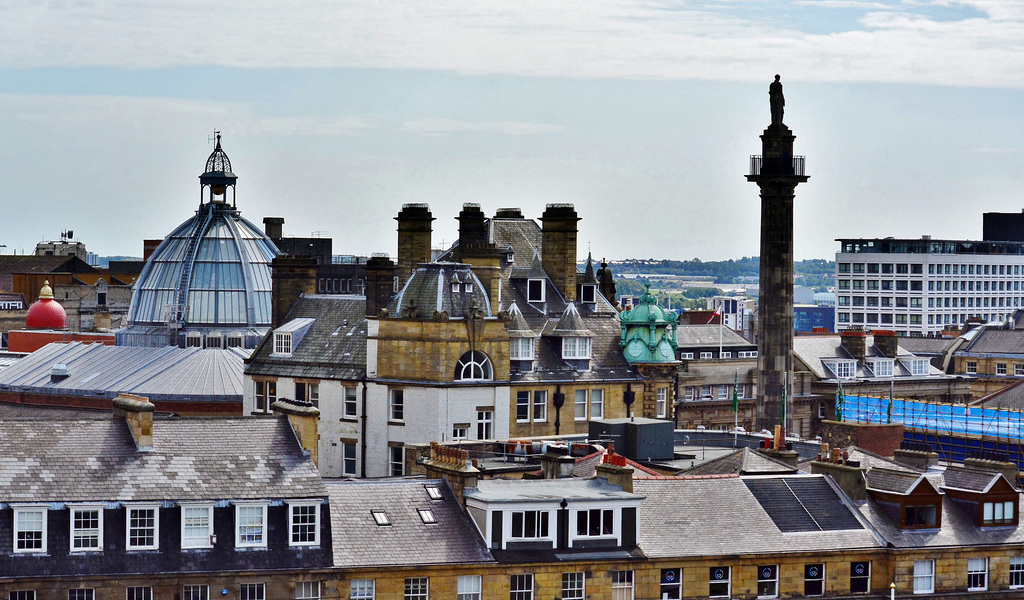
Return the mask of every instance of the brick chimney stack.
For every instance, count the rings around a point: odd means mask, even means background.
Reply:
[[[299,257],[282,255],[273,259],[271,263],[272,275],[272,327],[276,328],[282,325],[286,316],[300,296],[305,293],[312,294],[316,292],[316,259],[311,257]]]
[[[575,301],[576,297],[577,269],[576,271],[577,254],[578,216],[572,204],[548,204],[541,218],[542,224],[542,247],[541,252],[543,268],[564,297],[566,301]]]
[[[397,274],[400,288],[406,283],[418,264],[431,261],[431,241],[433,217],[427,204],[417,203],[404,204],[396,219],[398,223],[398,263]]]
[[[626,492],[633,493],[633,469],[627,466],[626,459],[623,455],[614,454],[613,448],[609,447],[608,451],[603,458],[603,462],[596,467],[596,475],[607,480],[611,484],[620,486]]]
[[[377,317],[380,309],[387,307],[394,295],[394,281],[396,269],[395,263],[385,254],[373,254],[367,261],[364,268],[366,273],[365,286],[366,305],[365,315],[369,317]]]
[[[119,394],[113,401],[113,416],[124,418],[130,430],[138,450],[143,451],[151,451],[153,447],[153,415],[155,407],[147,398],[135,395],[125,394]]]
[[[852,357],[856,359],[858,363],[863,364],[866,356],[866,334],[862,329],[856,328],[851,328],[841,332],[841,345]]]
[[[881,351],[886,358],[895,359],[897,355],[898,347],[897,332],[889,330],[874,330],[872,333],[874,341],[874,345]]]
[[[470,459],[469,452],[465,450],[443,446],[436,442],[431,442],[430,458],[423,462],[427,479],[445,479],[455,494],[460,503],[464,505],[464,492],[468,489],[475,489],[481,472],[475,467]]]

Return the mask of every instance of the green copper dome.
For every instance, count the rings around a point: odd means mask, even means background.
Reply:
[[[676,360],[675,351],[677,347],[676,338],[676,329],[678,321],[678,315],[661,308],[648,287],[640,299],[640,303],[631,310],[620,313],[621,332],[620,345],[628,362],[659,363],[672,362]]]

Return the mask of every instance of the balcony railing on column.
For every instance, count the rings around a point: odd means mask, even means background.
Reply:
[[[790,175],[803,176],[805,172],[805,156],[793,156],[789,162],[784,158],[766,158],[760,155],[750,155],[750,175]]]

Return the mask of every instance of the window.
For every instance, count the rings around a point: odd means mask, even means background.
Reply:
[[[906,367],[910,370],[912,375],[918,376],[927,375],[928,373],[928,360],[924,359],[914,359],[907,361]]]
[[[893,272],[893,264],[881,264],[881,270],[882,274],[892,274]]]
[[[263,504],[238,504],[236,508],[236,547],[266,547],[267,543],[266,536],[266,526],[267,506]]]
[[[404,421],[404,390],[400,389],[392,389],[390,392],[390,399],[389,408],[390,420],[399,422]]]
[[[533,391],[533,420],[536,422],[542,422],[546,421],[547,407],[547,391]]]
[[[405,471],[404,456],[404,448],[401,446],[389,446],[389,472],[390,476],[403,476]]]
[[[913,572],[914,594],[934,593],[934,560],[921,560],[914,562]]]
[[[534,539],[547,538],[549,529],[548,525],[549,521],[549,515],[547,511],[532,510],[527,511],[513,511],[511,514],[511,537],[518,539]]]
[[[296,600],[319,600],[321,595],[321,587],[319,581],[313,581],[309,582],[295,582],[295,596]]]
[[[983,591],[987,590],[988,580],[988,558],[968,558],[968,591]]]
[[[480,575],[471,575],[467,576],[459,576],[457,584],[457,600],[481,600],[482,590],[482,579]]]
[[[180,506],[181,514],[181,549],[200,548],[212,548],[213,522],[213,504],[199,505],[190,505],[184,504]]]
[[[319,394],[319,384],[312,382],[295,382],[295,399],[299,401],[309,402],[315,406],[318,406]]]
[[[543,279],[530,279],[527,283],[527,300],[531,303],[541,303],[545,301],[545,283]]]
[[[371,510],[371,515],[375,522],[379,526],[390,526],[391,524],[390,520],[386,512],[382,510]]]
[[[729,385],[718,385],[718,400],[729,400]]]
[[[1014,366],[1014,375],[1017,376],[1024,376],[1024,364],[1020,363],[1015,363]]]
[[[575,411],[574,416],[574,420],[579,421],[583,421],[587,420],[588,390],[575,390],[575,400],[574,407]]]
[[[614,536],[614,511],[611,509],[590,509],[576,511],[576,535],[579,537],[591,537]]]
[[[683,360],[691,360],[695,357],[693,352],[682,352],[680,355],[680,359]]]
[[[292,332],[274,332],[274,350],[272,354],[284,356],[291,356],[292,352]]]
[[[343,418],[358,418],[358,406],[356,388],[354,387],[344,387],[343,390],[344,394],[343,407]]]
[[[591,391],[591,419],[604,419],[604,389],[596,389]]]
[[[534,338],[530,337],[522,337],[520,338],[511,338],[510,360],[534,360]]]
[[[682,584],[681,569],[676,568],[674,569],[662,569],[660,583],[660,598],[663,600],[680,600],[682,597]]]
[[[596,285],[590,284],[582,284],[581,287],[580,301],[584,303],[596,303]]]
[[[758,590],[757,594],[759,598],[770,598],[777,597],[778,593],[778,565],[764,565],[758,567]]]
[[[422,522],[425,524],[435,524],[437,523],[436,519],[433,514],[431,509],[424,509],[422,508],[417,510]]]
[[[1014,522],[1014,506],[1015,502],[1008,501],[1004,502],[985,502],[983,505],[983,524],[1010,524]]]
[[[720,358],[725,359],[729,359],[733,356],[731,351],[724,351],[720,353]]]
[[[714,353],[710,352],[699,352],[699,357],[701,360],[712,359]]]
[[[1009,584],[1012,589],[1018,589],[1024,587],[1024,556],[1015,556],[1009,558]]]
[[[342,442],[342,471],[343,475],[348,475],[352,476],[357,475],[357,468],[358,464],[357,459],[357,445],[353,442]]]
[[[36,594],[35,590],[13,590],[8,593],[8,600],[36,600]]]
[[[183,588],[182,600],[210,600],[209,595],[209,585],[185,585]]]
[[[350,592],[349,596],[350,600],[374,600],[375,594],[375,579],[353,579],[350,584]]]
[[[319,541],[319,504],[313,503],[289,503],[289,517],[290,545],[317,545]]]
[[[68,590],[68,600],[95,600],[95,590],[91,588],[76,588]]]
[[[716,597],[731,597],[731,567],[711,567],[709,570],[709,596],[713,598]]]
[[[521,423],[530,421],[530,413],[531,391],[517,391],[516,416],[516,421]]]
[[[1006,375],[1007,371],[1007,363],[995,363],[995,375]]]
[[[533,574],[520,574],[510,576],[510,600],[533,600]]]
[[[656,391],[656,416],[659,418],[665,418],[667,414],[667,395],[668,389],[665,387],[659,387]]]
[[[127,506],[127,550],[139,550],[156,549],[158,545],[158,527],[159,515],[157,506]]]
[[[484,440],[491,439],[493,436],[493,411],[487,410],[482,411],[477,411],[477,439]]]
[[[612,572],[612,582],[611,586],[612,592],[612,600],[634,600],[634,574],[632,570],[618,570]]]
[[[562,359],[591,359],[591,337],[562,337]]]
[[[826,405],[823,401],[818,404],[818,419],[823,419],[827,418]]]
[[[837,263],[837,269],[838,273],[850,273],[851,265],[850,263]]]
[[[404,600],[427,600],[429,597],[429,578],[425,577],[410,577],[405,579],[404,594]]]
[[[240,600],[265,600],[265,584],[261,583],[251,583],[249,584],[242,584],[240,587]]]
[[[126,590],[126,600],[152,600],[153,596],[152,587],[128,587]]]
[[[493,379],[493,373],[491,363],[489,359],[483,352],[475,351],[471,351],[464,354],[459,360],[455,368],[454,381],[480,381]]]
[[[965,374],[977,374],[977,361],[965,361]]]
[[[844,379],[850,379],[856,377],[856,361],[852,360],[843,360],[839,361],[830,361],[825,363],[835,374],[837,378]]]
[[[805,565],[804,576],[804,596],[820,596],[824,595],[824,564],[811,564]]]
[[[254,412],[263,413],[269,413],[271,404],[276,401],[277,395],[276,391],[277,381],[254,380],[255,396]]]
[[[71,552],[94,551],[101,551],[103,544],[102,538],[103,528],[103,506],[98,506],[74,507],[70,508],[71,530]]]
[[[460,441],[468,439],[468,433],[469,425],[455,424],[452,430],[452,441]]]
[[[570,572],[562,574],[562,591],[561,596],[562,600],[584,600],[585,596],[585,572],[580,571],[578,572]],[[1024,560],[1022,560],[1022,569],[1024,569]]]
[[[937,507],[934,505],[907,505],[905,508],[906,520],[905,518],[906,527],[910,528],[917,527],[935,527],[937,522]]]

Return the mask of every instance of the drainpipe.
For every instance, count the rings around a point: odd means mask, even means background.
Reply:
[[[365,374],[362,379],[362,422],[360,430],[361,459],[361,477],[366,479],[366,468],[367,446],[366,442],[367,432],[367,406],[368,402],[367,381]]]
[[[561,391],[561,386],[559,383],[556,387],[556,391],[553,398],[553,403],[556,409],[555,428],[555,435],[560,436],[560,410],[564,404],[565,400],[565,396]]]

